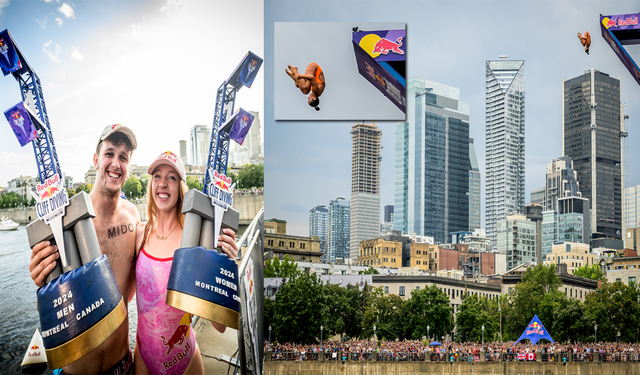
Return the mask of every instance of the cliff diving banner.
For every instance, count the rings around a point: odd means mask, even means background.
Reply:
[[[22,68],[22,64],[19,58],[14,44],[8,30],[4,29],[0,34],[0,68],[5,76],[9,75],[9,74]]]
[[[551,341],[553,343],[555,342],[540,321],[536,314],[518,340],[514,342],[514,344],[520,341],[525,339],[529,339],[534,346],[539,340],[544,339]]]
[[[34,121],[38,120],[25,106],[23,102],[20,102],[4,112],[5,116],[21,146],[23,147],[37,137],[36,127]]]

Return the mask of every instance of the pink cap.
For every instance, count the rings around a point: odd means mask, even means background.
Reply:
[[[149,175],[153,173],[153,172],[159,165],[164,164],[168,165],[172,167],[177,171],[180,176],[182,180],[186,182],[186,175],[183,161],[181,159],[178,155],[170,151],[166,151],[159,155],[151,165],[148,170]]]

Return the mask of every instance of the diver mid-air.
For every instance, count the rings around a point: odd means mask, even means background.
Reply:
[[[320,110],[319,106],[319,98],[325,90],[325,78],[324,73],[317,63],[309,63],[305,70],[305,74],[300,74],[297,67],[289,66],[285,71],[294,81],[297,88],[304,94],[309,94],[308,99],[308,104],[313,107],[318,111]]]
[[[590,35],[588,31],[585,31],[584,37],[579,31],[577,35],[581,42],[581,44],[585,47],[585,51],[588,55],[589,53],[589,49],[591,44],[591,40]]]

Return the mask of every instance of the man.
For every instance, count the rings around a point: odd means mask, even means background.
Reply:
[[[135,272],[134,259],[136,238],[134,230],[115,230],[115,228],[135,228],[140,221],[140,216],[135,206],[127,200],[120,198],[120,192],[128,176],[132,152],[138,147],[134,133],[127,127],[118,124],[105,127],[100,136],[93,159],[94,167],[97,171],[95,183],[90,195],[96,216],[93,221],[102,252],[109,260],[118,286],[126,304],[132,300],[135,290],[128,289],[131,273]],[[63,374],[92,374],[97,373],[130,374],[133,369],[132,356],[129,348],[128,317],[107,340],[85,356],[61,369]],[[56,246],[50,246],[50,242],[46,241],[33,246],[29,269],[36,286],[43,286],[47,275],[52,271],[59,256]],[[224,229],[225,234],[221,235],[219,240],[230,245],[237,252],[237,246],[235,242],[235,233],[229,229]],[[56,370],[55,375],[59,374],[61,370]]]
[[[577,34],[577,35],[581,42],[582,46],[586,47],[585,48],[585,51],[588,55],[589,53],[589,49],[591,44],[591,40],[590,35],[588,31],[586,31],[584,35],[584,36],[580,33]]]
[[[305,74],[300,74],[297,67],[293,67],[289,65],[285,72],[294,80],[296,87],[300,89],[303,94],[309,94],[308,99],[308,104],[313,107],[318,111],[320,110],[319,106],[319,98],[325,90],[325,77],[323,71],[317,63],[311,63],[306,66]]]
[[[96,216],[93,221],[102,252],[109,260],[121,293],[126,304],[130,301],[129,294],[129,279],[135,252],[135,230],[117,231],[113,228],[135,228],[140,221],[140,216],[135,206],[128,201],[120,198],[120,191],[128,176],[131,155],[137,147],[135,134],[128,128],[118,124],[107,126],[102,132],[93,157],[93,163],[96,170],[96,181],[90,195]],[[132,369],[132,356],[129,349],[128,316],[109,338],[88,354],[62,369],[65,374],[113,373],[128,374]],[[38,287],[44,285],[46,276],[52,271],[59,256],[56,246],[52,246],[46,241],[38,244],[33,247],[29,269],[33,280]]]

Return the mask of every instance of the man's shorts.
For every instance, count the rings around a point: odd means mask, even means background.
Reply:
[[[103,374],[116,375],[130,375],[133,371],[133,357],[130,348],[123,359],[119,361],[112,367],[104,372]],[[62,369],[62,367],[53,371],[53,375],[66,375]]]

